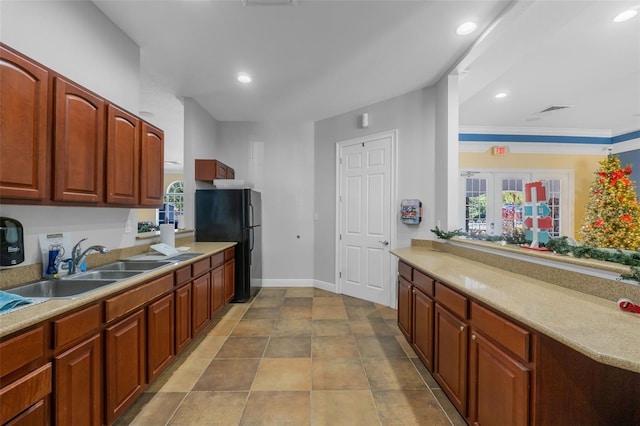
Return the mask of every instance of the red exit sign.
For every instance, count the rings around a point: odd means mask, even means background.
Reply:
[[[507,150],[507,147],[505,146],[494,146],[492,149],[492,154],[497,156],[506,154]]]

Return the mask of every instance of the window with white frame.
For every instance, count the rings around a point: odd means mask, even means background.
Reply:
[[[464,207],[460,218],[464,231],[474,235],[485,234],[511,236],[518,230],[524,230],[524,185],[530,182],[541,181],[546,189],[546,202],[551,211],[552,227],[548,231],[552,239],[565,235],[573,238],[573,170],[537,170],[533,171],[511,170],[487,170],[481,171],[461,170],[460,191]]]
[[[177,227],[179,221],[179,217],[183,214],[184,204],[184,181],[174,181],[168,186],[164,196],[164,201],[163,208],[158,211],[158,223],[175,223]]]

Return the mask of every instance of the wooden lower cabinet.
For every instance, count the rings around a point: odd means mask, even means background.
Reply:
[[[192,284],[190,283],[176,290],[175,295],[175,353],[178,354],[192,341],[192,311],[191,307],[192,299]]]
[[[210,274],[206,273],[193,281],[192,286],[192,336],[195,337],[207,324],[210,318],[209,314],[210,298]]]
[[[412,331],[412,287],[411,283],[401,276],[398,276],[398,303],[397,314],[398,318],[397,322],[400,329],[407,339],[409,341],[411,341]]]
[[[530,389],[531,373],[530,369],[515,358],[494,344],[477,330],[472,330],[470,346],[469,369],[469,418],[473,424],[482,425],[506,425],[521,426],[529,424]]]
[[[28,409],[7,423],[3,426],[25,426],[46,425],[50,424],[49,408],[48,397],[47,397],[34,404]]]
[[[155,379],[173,359],[175,352],[174,321],[174,295],[172,293],[147,306],[147,382],[149,383]]]
[[[434,347],[435,351],[434,362],[434,375],[451,401],[462,414],[466,416],[467,402],[467,366],[468,334],[468,324],[459,319],[438,303],[435,305],[435,336]]]
[[[435,304],[433,300],[415,287],[413,288],[413,307],[412,344],[417,354],[429,371],[433,371],[433,354],[434,332],[434,310]]]
[[[235,259],[232,258],[231,260],[225,262],[224,267],[224,291],[225,301],[228,303],[234,298],[235,294]]]
[[[63,353],[55,357],[54,365],[55,377],[55,424],[59,426],[64,425],[99,425],[103,422],[101,417],[102,397],[102,360],[100,335],[96,334]]]
[[[107,424],[113,423],[142,392],[145,384],[145,362],[146,358],[145,347],[146,330],[145,323],[145,312],[143,308],[128,317],[105,329],[105,350],[106,384],[105,388],[106,396],[106,411],[105,415]]]
[[[213,316],[219,312],[223,308],[225,304],[225,270],[224,265],[219,265],[210,272],[211,286],[211,315]]]
[[[50,395],[52,392],[52,363],[48,363],[26,374],[17,380],[9,384],[3,386],[0,390],[0,424],[28,425],[37,424],[42,424],[46,425],[50,423],[50,419],[48,407]],[[31,422],[31,420],[45,419],[42,423]]]

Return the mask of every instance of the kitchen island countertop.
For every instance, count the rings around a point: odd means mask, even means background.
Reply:
[[[225,250],[236,245],[236,242],[193,242],[182,245],[190,249],[180,253],[203,253],[199,256],[155,269],[122,281],[79,295],[72,299],[50,299],[44,302],[22,308],[15,311],[0,315],[0,337],[6,336],[48,319],[52,318],[83,306],[108,296],[136,286],[157,277],[163,276],[186,265]],[[64,285],[64,281],[60,281],[60,285]]]
[[[525,275],[510,272],[426,247],[412,246],[405,248],[395,249],[390,252],[406,263],[425,272],[461,292],[526,325],[535,330],[552,338],[601,363],[635,372],[640,374],[640,348],[637,344],[637,338],[640,334],[640,315],[621,311],[615,302],[538,280]]]

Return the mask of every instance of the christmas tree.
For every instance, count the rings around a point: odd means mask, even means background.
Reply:
[[[634,187],[634,182],[630,180],[629,176],[632,172],[631,166],[621,167],[619,156],[609,155],[599,163],[600,167],[595,173],[595,178],[590,189],[589,199],[586,206],[584,223],[581,228],[580,233],[583,243],[588,246],[602,248],[613,248],[631,250],[640,250],[640,207]]]

